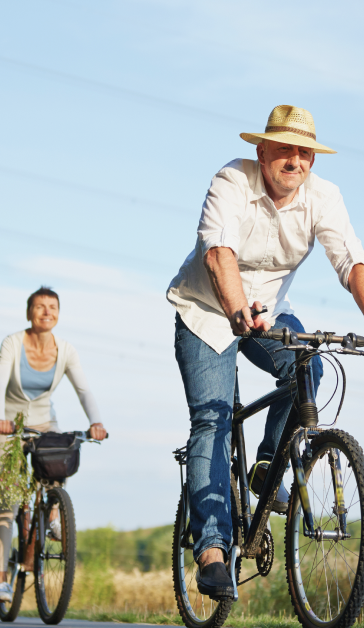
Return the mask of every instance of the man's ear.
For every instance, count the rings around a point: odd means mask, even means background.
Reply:
[[[257,156],[259,161],[261,165],[264,165],[265,163],[265,152],[264,145],[261,141],[257,146],[256,152],[257,150]]]
[[[310,164],[310,169],[311,169],[315,161],[315,153],[313,152]]]

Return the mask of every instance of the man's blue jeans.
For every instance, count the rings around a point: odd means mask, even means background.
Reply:
[[[175,342],[176,358],[181,372],[190,413],[191,425],[190,437],[187,444],[187,482],[191,515],[191,530],[194,541],[194,555],[196,561],[207,548],[219,547],[227,554],[232,542],[232,530],[230,500],[231,425],[234,391],[238,338],[220,355],[190,331],[177,313]],[[272,352],[282,345],[276,341],[250,338],[244,342],[242,352],[253,364],[277,378],[277,387],[288,381],[288,368],[295,361],[295,353],[288,351]],[[292,399],[288,398],[272,405],[269,410],[263,440],[258,449],[257,460],[271,460],[273,456],[292,405]],[[304,328],[294,315],[280,314],[273,328],[287,327],[297,332],[304,332]],[[321,359],[317,356],[311,360],[316,394],[323,372]]]

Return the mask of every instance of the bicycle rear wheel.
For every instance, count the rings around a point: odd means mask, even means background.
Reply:
[[[364,532],[363,512],[364,506],[364,459],[362,449],[354,438],[341,430],[327,430],[312,441],[312,458],[304,460],[305,474],[317,538],[312,539],[303,535],[303,515],[297,485],[293,484],[287,515],[286,530],[286,558],[287,580],[293,606],[300,622],[307,628],[325,627],[330,628],[337,626],[344,628],[352,625],[359,614],[364,598],[364,550],[363,546]],[[344,498],[349,539],[338,535],[340,528],[337,495],[333,478],[334,466],[340,463]],[[332,531],[333,539],[320,539],[321,531]]]
[[[9,584],[13,576],[14,570],[18,564],[23,562],[24,542],[22,519],[22,511],[20,511],[13,523],[13,529],[12,544],[10,549],[8,567],[8,575],[7,580]],[[0,620],[4,622],[13,622],[17,617],[20,609],[24,591],[26,574],[23,572],[19,571],[16,577],[13,588],[14,592],[12,602],[0,602]]]
[[[179,612],[187,628],[217,628],[222,626],[230,611],[233,601],[232,599],[222,600],[217,602],[200,593],[197,588],[196,575],[198,567],[193,558],[193,541],[189,526],[189,507],[187,502],[185,517],[183,511],[182,494],[178,506],[174,530],[172,556],[172,566],[175,595]],[[234,545],[241,545],[242,541],[239,517],[241,513],[241,506],[238,489],[234,475],[231,476],[231,507],[233,526]],[[237,578],[240,568],[240,558],[236,564]],[[186,496],[186,483],[183,489]]]
[[[57,624],[62,620],[66,612],[71,597],[75,570],[76,554],[76,536],[75,521],[72,503],[68,494],[64,489],[56,487],[48,491],[45,501],[44,526],[45,532],[44,545],[41,552],[37,547],[35,554],[34,568],[36,599],[40,617],[47,624]],[[49,519],[52,508],[58,506],[59,512],[60,529],[56,539],[49,525]]]

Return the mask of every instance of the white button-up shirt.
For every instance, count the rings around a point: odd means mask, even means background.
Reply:
[[[348,278],[353,265],[364,262],[364,252],[360,240],[356,237],[338,187],[311,172],[300,187],[291,204],[278,210],[266,192],[259,162],[250,160],[236,159],[221,169],[213,179],[204,203],[198,229],[198,237],[195,249],[187,258],[168,288],[167,298],[174,306],[189,329],[220,354],[230,345],[234,338],[230,325],[212,289],[208,274],[203,264],[204,255],[211,247],[228,247],[232,249],[237,260],[244,292],[251,307],[255,299],[268,306],[268,312],[262,316],[272,324],[280,313],[294,314],[287,294],[297,269],[313,249],[315,237],[320,241],[343,286],[349,291]]]

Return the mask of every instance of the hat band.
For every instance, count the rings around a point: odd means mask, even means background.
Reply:
[[[308,137],[316,141],[316,135],[313,133],[299,129],[291,127],[283,126],[268,126],[264,129],[266,133],[271,132],[289,132],[306,137]]]

